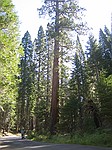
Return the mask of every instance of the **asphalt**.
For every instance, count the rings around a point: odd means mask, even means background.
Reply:
[[[112,150],[112,148],[101,147],[91,146],[80,145],[74,144],[57,144],[45,143],[33,141],[26,139],[21,139],[21,137],[20,136],[16,136],[12,135],[14,136],[7,136],[0,138],[0,150]]]

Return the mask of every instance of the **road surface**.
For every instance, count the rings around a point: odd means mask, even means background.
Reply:
[[[91,146],[86,146],[74,144],[55,144],[45,143],[33,141],[31,141],[27,139],[21,139],[21,137],[17,136],[6,136],[2,138],[0,138],[0,150],[112,150],[112,148],[106,148]]]

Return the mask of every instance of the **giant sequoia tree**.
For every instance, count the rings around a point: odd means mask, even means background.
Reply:
[[[60,43],[60,33],[65,31],[68,35],[68,31],[75,31],[79,33],[84,26],[81,20],[80,14],[81,14],[84,9],[80,8],[77,3],[76,1],[68,0],[61,0],[54,1],[47,0],[43,1],[45,2],[41,9],[40,10],[40,14],[42,15],[47,12],[51,18],[51,22],[52,28],[54,32],[53,36],[54,40],[54,56],[53,69],[52,86],[52,92],[51,109],[51,129],[50,127],[51,134],[54,134],[56,130],[56,125],[58,121],[58,117],[59,97],[59,67]]]
[[[18,72],[19,54],[20,54],[18,37],[19,37],[18,23],[18,19],[16,14],[14,10],[14,6],[11,1],[12,0],[1,0],[0,3],[0,104],[3,112],[1,113],[0,111],[0,129],[2,125],[2,127],[5,127],[10,125],[14,125],[12,124],[15,123],[10,120],[14,120],[15,115],[14,114],[15,105],[17,94],[17,80]]]

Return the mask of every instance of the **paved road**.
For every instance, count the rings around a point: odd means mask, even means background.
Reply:
[[[92,146],[84,146],[72,144],[51,144],[38,142],[27,140],[29,139],[23,139],[23,141],[20,137],[16,136],[8,136],[6,137],[0,138],[0,150],[112,150],[112,148],[104,148]]]

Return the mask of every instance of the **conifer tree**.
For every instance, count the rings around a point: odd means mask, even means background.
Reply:
[[[53,54],[53,50],[52,52],[54,41],[53,43],[52,34],[52,30],[50,29],[50,25],[48,22],[47,26],[46,35],[46,47],[47,53],[46,57],[47,65],[47,78],[46,91],[47,89],[46,96],[46,108],[45,123],[45,131],[47,128],[47,131],[49,131],[50,121],[50,109],[51,97],[52,81],[52,70]]]
[[[112,85],[111,87],[112,76],[111,78],[112,74],[112,68],[111,70],[112,64],[112,35],[106,26],[105,27],[103,32],[100,28],[99,39],[99,47],[101,54],[101,59],[99,59],[100,67],[100,69],[101,71],[99,80],[97,84],[97,88],[98,96],[100,104],[102,121],[103,127],[107,127],[107,123],[108,125],[109,129],[111,126],[110,124],[112,123],[111,106],[112,101],[111,103],[112,96],[111,93],[112,93],[111,89]]]
[[[42,15],[47,12],[51,18],[51,22],[53,31],[54,31],[53,35],[54,41],[54,53],[53,70],[52,88],[52,92],[51,109],[51,126],[50,130],[51,134],[55,134],[56,130],[56,125],[58,121],[58,117],[59,99],[59,58],[60,52],[59,54],[60,48],[60,44],[59,46],[60,40],[60,34],[62,31],[66,31],[67,34],[67,31],[75,31],[79,33],[80,33],[85,30],[80,30],[83,29],[84,29],[84,24],[82,23],[80,13],[85,9],[80,8],[77,3],[76,1],[59,0],[55,1],[46,0],[43,2],[45,2],[41,9],[40,10],[40,15]],[[75,17],[75,21],[74,19]]]
[[[19,93],[17,103],[17,108],[18,112],[17,112],[19,124],[19,127],[26,127],[24,128],[28,129],[30,125],[30,118],[32,110],[33,104],[33,98],[32,100],[33,96],[33,46],[32,44],[31,37],[28,31],[27,31],[22,39],[22,44],[24,52],[24,54],[21,58],[21,65],[20,63],[21,72],[20,77],[21,81],[19,85]]]
[[[100,79],[97,85],[98,96],[100,104],[100,110],[101,120],[100,118],[103,128],[112,128],[111,123],[112,125],[112,115],[111,111],[112,105],[112,75],[111,75],[107,77],[106,78],[104,73],[103,73],[100,75]]]
[[[72,71],[71,76],[70,85],[71,93],[70,98],[73,103],[74,100],[74,102],[77,107],[78,121],[77,119],[78,124],[78,128],[81,129],[82,129],[83,125],[83,111],[82,109],[83,105],[87,98],[89,92],[87,91],[89,90],[88,87],[88,78],[87,78],[88,76],[86,72],[85,55],[82,48],[78,35],[77,37],[76,46],[76,50],[74,58]]]
[[[35,115],[36,117],[36,131],[43,132],[41,131],[45,128],[46,120],[46,114],[48,114],[48,110],[46,113],[46,110],[48,106],[46,106],[47,104],[47,99],[48,83],[47,79],[48,81],[48,68],[47,68],[49,56],[48,55],[46,44],[46,39],[43,28],[44,27],[40,26],[38,32],[37,39],[35,41],[35,63],[36,77],[37,81],[36,92],[37,97],[36,98]]]
[[[93,35],[91,35],[90,34],[89,39],[87,43],[88,45],[86,47],[86,53],[87,59],[88,69],[89,69],[88,71],[90,79],[90,91],[91,95],[90,93],[90,98],[94,98],[93,97],[95,98],[94,92],[95,94],[96,84],[99,79],[101,69],[102,71],[101,66],[101,62],[100,64],[101,56],[101,52],[99,48],[99,46],[96,39],[95,39]]]
[[[85,54],[86,52],[87,62],[87,68],[86,72],[87,70],[89,84],[88,85],[88,96],[84,104],[84,129],[87,130],[87,126],[88,126],[88,130],[92,130],[96,125],[97,127],[95,120],[94,120],[96,113],[95,115],[92,111],[93,109],[89,108],[92,107],[96,109],[94,109],[95,111],[98,106],[99,106],[99,103],[96,90],[96,86],[99,79],[100,73],[100,65],[99,61],[101,57],[101,52],[100,54],[99,46],[96,39],[95,39],[93,35],[91,35],[90,34],[89,39],[87,42],[86,50]],[[96,107],[94,107],[94,104],[96,104]],[[99,120],[98,121],[99,123]]]
[[[111,70],[112,66],[112,36],[110,32],[106,26],[105,25],[104,32],[100,29],[99,36],[99,41],[100,49],[102,57],[101,58],[101,63],[104,70],[105,68],[106,73],[107,71],[107,76],[111,75],[112,73],[112,68]]]

